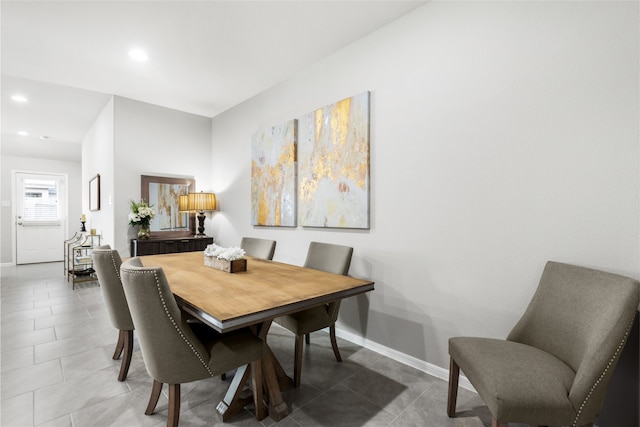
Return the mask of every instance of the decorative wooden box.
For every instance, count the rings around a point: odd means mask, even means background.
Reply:
[[[231,273],[240,272],[246,271],[247,265],[247,260],[243,258],[236,260],[231,261],[222,259],[212,256],[204,256],[204,261],[205,265],[220,270]]]

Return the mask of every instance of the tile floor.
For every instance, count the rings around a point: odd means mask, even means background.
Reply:
[[[64,278],[62,262],[1,268],[1,425],[5,427],[40,426],[54,427],[115,426],[166,426],[167,406],[166,393],[162,396],[154,415],[144,416],[152,381],[147,373],[136,341],[135,352],[126,382],[117,382],[120,361],[111,360],[118,332],[111,326],[99,286],[94,282],[79,284],[74,291]],[[277,425],[288,426],[435,426],[477,427],[490,425],[490,413],[476,394],[460,388],[457,419],[449,419],[446,414],[446,382],[344,340],[338,341],[344,363],[335,362],[327,333],[318,332],[311,335],[311,347],[305,347],[301,387],[282,393],[291,413]],[[182,385],[180,423],[181,427],[221,425],[246,426],[268,426],[276,424],[269,418],[259,422],[253,418],[252,408],[246,409],[229,423],[223,424],[214,410],[230,383],[217,378]],[[274,324],[267,339],[287,372],[293,373],[293,335]]]

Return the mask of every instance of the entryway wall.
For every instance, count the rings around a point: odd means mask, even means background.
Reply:
[[[12,184],[11,176],[12,170],[25,170],[42,172],[67,174],[68,178],[67,184],[68,190],[68,233],[80,228],[81,202],[81,162],[41,159],[34,157],[2,156],[0,163],[0,204],[1,208],[0,215],[0,265],[6,266],[15,264],[15,249],[12,242],[12,227],[14,219],[12,214],[13,208],[11,200]],[[62,241],[60,245],[62,252]]]

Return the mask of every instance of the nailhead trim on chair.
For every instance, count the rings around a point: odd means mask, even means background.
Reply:
[[[118,278],[121,280],[120,271],[118,270],[121,270],[117,267],[114,256],[112,251],[110,254],[114,268],[115,271]]]
[[[214,375],[207,363],[204,361],[198,351],[194,348],[192,344],[182,332],[178,326],[175,320],[171,315],[166,304],[165,300],[160,287],[159,279],[155,271],[138,271],[126,270],[130,273],[141,274],[145,274],[152,273],[156,281],[157,288],[159,297],[160,297],[165,313],[180,336],[194,353],[203,366],[207,371],[212,378]]]
[[[588,401],[591,397],[595,389],[599,384],[613,363],[613,362],[624,346],[625,343],[633,326],[635,318],[635,313],[627,329],[623,338],[618,347],[600,376],[596,381],[585,398],[578,411],[573,423],[572,422],[572,427],[577,427],[578,420],[582,412]]]

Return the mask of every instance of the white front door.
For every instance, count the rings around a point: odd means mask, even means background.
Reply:
[[[16,172],[15,178],[16,210],[16,264],[22,264],[57,261],[63,261],[63,242],[65,238],[66,196],[66,176],[53,174],[39,174]]]

